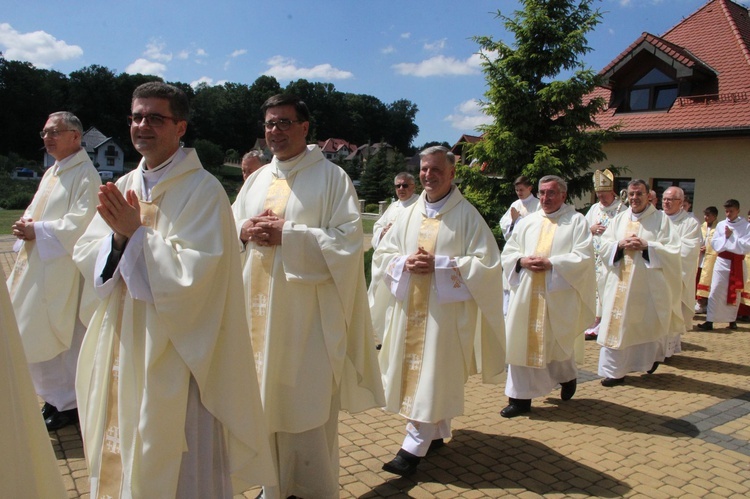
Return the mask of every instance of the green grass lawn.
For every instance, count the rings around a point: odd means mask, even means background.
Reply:
[[[0,235],[9,235],[12,233],[11,228],[12,224],[20,218],[25,210],[0,210]]]
[[[363,232],[366,234],[372,234],[373,228],[375,221],[376,220],[366,219],[362,219],[363,228]]]

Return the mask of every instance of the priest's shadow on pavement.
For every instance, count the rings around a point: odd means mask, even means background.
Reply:
[[[626,432],[665,436],[676,436],[675,432],[664,425],[675,421],[675,418],[663,416],[634,408],[613,401],[589,398],[577,398],[564,402],[550,397],[544,401],[554,406],[532,406],[532,411],[524,416],[531,420],[540,420],[554,422],[565,422],[589,426],[604,427]],[[696,437],[701,432],[694,425],[690,425],[682,430],[678,436]]]
[[[701,345],[690,343],[683,341],[681,343],[681,347],[683,351],[692,351],[707,352],[708,350],[707,348]]]
[[[358,497],[362,499],[380,497],[409,497],[408,492],[420,483],[423,489],[425,484],[430,482],[448,485],[453,489],[462,489],[467,493],[473,490],[477,491],[502,490],[514,495],[520,495],[527,491],[533,494],[556,494],[610,498],[625,496],[632,489],[629,485],[601,471],[586,466],[538,441],[512,436],[488,434],[470,429],[458,429],[453,432],[453,438],[443,447],[423,458],[416,473],[408,478],[394,478],[374,487],[372,491]]]
[[[662,373],[658,373],[648,376],[628,376],[626,379],[626,386],[654,390],[664,390],[670,392],[681,392],[689,394],[702,394],[729,400],[730,399],[739,398],[750,390],[750,384],[746,383],[742,386],[721,384],[704,381],[695,378],[680,374],[675,374],[667,372]],[[747,372],[748,368],[741,366],[736,367],[742,367],[743,375],[748,376]],[[701,376],[697,372],[695,376]]]
[[[724,374],[734,374],[744,376],[750,376],[750,366],[713,359],[701,358],[697,358],[681,355],[676,355],[666,360],[665,365],[677,369],[687,371],[710,372]]]

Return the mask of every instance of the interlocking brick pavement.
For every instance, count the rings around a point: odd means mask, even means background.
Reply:
[[[472,376],[466,386],[465,416],[453,420],[454,437],[443,447],[423,460],[417,473],[410,478],[400,478],[380,470],[383,462],[390,459],[400,446],[404,432],[404,419],[377,409],[354,415],[340,413],[340,497],[345,498],[387,498],[580,497],[641,497],[648,498],[719,497],[742,498],[750,496],[750,325],[742,323],[736,331],[690,332],[683,336],[683,352],[662,364],[654,374],[628,375],[625,385],[609,388],[602,387],[596,374],[599,346],[588,341],[575,398],[563,403],[556,392],[535,400],[530,414],[508,420],[498,416],[506,401],[502,386],[482,385],[478,376]],[[89,488],[79,428],[69,427],[50,434],[69,497],[89,498]],[[7,276],[13,261],[10,237],[0,235],[0,261]],[[258,488],[239,494],[239,498],[255,498]]]

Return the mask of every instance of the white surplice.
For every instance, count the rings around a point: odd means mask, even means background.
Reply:
[[[718,254],[725,251],[742,255],[750,253],[750,223],[741,215],[732,221],[724,220],[718,223],[711,242],[712,248],[717,252],[717,257],[714,265],[708,301],[706,319],[711,322],[732,322],[736,320],[739,305],[741,300],[738,298],[729,303],[727,299],[730,268],[730,259],[722,258]],[[727,224],[733,231],[730,237],[726,237],[725,230]],[[747,275],[744,258],[742,264],[743,276]]]

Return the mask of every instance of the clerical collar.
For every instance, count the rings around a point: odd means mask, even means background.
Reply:
[[[639,213],[634,213],[631,208],[631,220],[638,220],[649,210],[648,205],[644,210]]]
[[[425,205],[428,218],[434,218],[442,207],[446,204],[454,188],[455,187],[451,186],[451,190],[442,198],[435,202],[429,202],[425,195]]]
[[[563,208],[566,206],[564,204],[554,212],[549,214],[541,210],[543,215],[544,216],[551,219],[555,219],[562,215]]]
[[[279,177],[283,177],[287,174],[296,166],[305,155],[308,151],[306,147],[301,153],[287,160],[279,160],[277,157],[275,163],[277,168],[277,172],[280,173]]]
[[[58,174],[61,170],[70,164],[73,158],[77,155],[80,149],[72,154],[58,161],[56,160],[54,165],[55,169],[53,171],[54,174]]]
[[[154,186],[179,162],[186,157],[186,154],[182,148],[178,148],[176,152],[165,161],[153,169],[149,169],[146,167],[145,158],[141,160],[140,171],[142,175],[143,184],[142,189],[142,199],[149,201],[151,200],[151,192]]]
[[[683,211],[681,208],[678,212],[673,215],[667,215],[670,219],[671,220],[674,222],[675,220]]]
[[[728,222],[733,224],[736,223],[740,220],[741,216],[742,215],[738,215],[734,220],[727,220],[730,221]]]
[[[525,205],[529,204],[533,200],[538,199],[532,194],[527,197],[528,198],[522,199],[521,198],[521,202]]]

